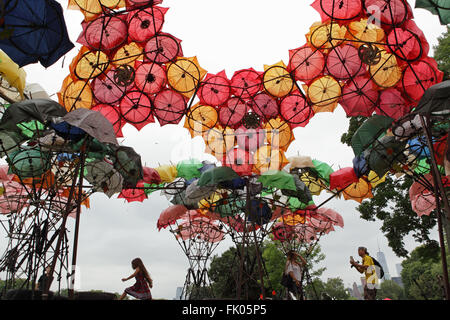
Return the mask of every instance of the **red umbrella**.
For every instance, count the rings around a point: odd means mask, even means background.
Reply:
[[[242,126],[235,130],[235,134],[238,145],[240,149],[246,150],[251,152],[255,152],[260,146],[264,144],[265,136],[265,132],[262,128],[251,129],[253,128],[248,129]]]
[[[134,189],[136,188],[128,189],[123,189],[121,193],[119,194],[118,198],[124,198],[128,203],[133,202],[143,202],[147,197],[143,188],[144,188],[144,183],[143,181],[139,181],[136,186],[138,188],[142,188],[140,189]]]
[[[278,109],[278,105],[275,99],[265,93],[260,93],[251,98],[247,103],[251,109],[265,120],[276,117],[279,113]]]
[[[311,106],[308,104],[303,95],[300,94],[299,91],[295,91],[288,96],[283,99],[280,105],[280,113],[284,120],[289,123],[292,128],[299,127],[305,127],[308,123],[310,119],[314,116],[314,112]]]
[[[278,222],[273,225],[271,232],[274,238],[274,240],[277,240],[281,242],[289,241],[293,239],[294,235],[294,229],[292,226],[283,224],[282,222]]]
[[[114,107],[110,105],[104,104],[99,104],[91,108],[93,110],[101,113],[113,126],[116,137],[123,137],[122,128],[123,124],[122,124],[120,112]]]
[[[311,80],[315,78],[322,73],[325,64],[325,60],[323,54],[318,50],[311,48],[306,44],[300,48],[289,50],[289,64],[287,69],[290,73],[294,75],[295,79],[301,81],[307,81]]]
[[[253,164],[251,163],[252,157],[249,152],[245,151],[241,149],[237,148],[229,151],[224,157],[222,163],[225,166],[231,167],[238,175],[244,176],[252,174]]]
[[[383,90],[380,94],[380,101],[375,110],[376,114],[387,116],[397,120],[405,115],[410,111],[410,107],[406,105],[405,99],[401,95],[400,91],[394,88],[390,88]]]
[[[157,94],[154,100],[154,113],[159,122],[161,126],[168,124],[178,124],[184,115],[186,110],[186,101],[184,97],[180,94],[170,89],[166,89]]]
[[[158,218],[157,227],[159,231],[162,228],[166,228],[168,225],[173,224],[182,216],[188,212],[188,210],[185,206],[181,205],[173,205],[164,210],[160,215],[159,220]]]
[[[147,0],[126,0],[127,8],[134,8],[145,5],[148,5],[149,1]],[[152,3],[153,5],[157,5],[162,3],[162,0],[153,0]]]
[[[328,55],[327,60],[326,66],[329,73],[335,78],[339,80],[349,79],[357,75],[361,68],[362,63],[359,57],[358,50],[354,46],[350,45],[345,45],[341,47],[336,47],[332,49]]]
[[[391,26],[398,26],[404,23],[407,18],[412,18],[411,10],[409,6],[405,0],[365,0],[364,3],[366,11],[370,15],[372,14],[384,24]]]
[[[218,106],[223,104],[227,101],[231,94],[230,81],[227,77],[225,71],[222,71],[215,75],[208,73],[202,83],[197,95],[198,95],[201,104],[212,106]]]
[[[137,88],[142,91],[149,95],[154,94],[160,92],[166,83],[166,73],[164,69],[160,65],[153,63],[144,63],[136,62],[135,83]]]
[[[361,10],[361,0],[315,0],[311,6],[318,11],[320,15],[323,22],[330,19],[337,20],[350,20],[356,18],[360,14]]]
[[[338,170],[330,174],[330,188],[331,190],[336,189],[343,189],[354,183],[358,182],[359,180],[353,168],[354,167],[347,167]]]
[[[342,228],[344,227],[344,222],[343,218],[339,213],[332,209],[330,208],[322,207],[316,210],[316,211],[318,215],[314,216],[318,219],[321,219],[319,215],[326,217],[326,218],[331,220],[333,224],[338,226]]]
[[[152,114],[152,104],[150,98],[145,94],[139,91],[134,91],[134,90],[127,93],[121,101],[120,104],[120,111],[122,116],[126,121],[134,126],[139,130],[143,128],[148,123],[154,122],[154,118]]]
[[[130,11],[128,14],[128,33],[131,40],[138,42],[143,42],[148,40],[161,30],[162,26],[164,22],[164,15],[168,9],[155,6],[152,6],[148,8]]]
[[[423,39],[419,38],[418,34],[409,28],[404,29],[400,28],[394,28],[389,34],[386,39],[388,49],[393,53],[399,58],[403,60],[410,61],[414,61],[422,56],[424,47],[428,48],[428,44],[424,38]],[[411,21],[414,25],[415,26],[414,22]]]
[[[250,69],[246,69],[240,70],[235,72],[231,80],[232,93],[238,97],[244,99],[248,99],[254,95],[261,90],[262,86],[261,78],[262,74],[261,72],[257,72],[252,68],[248,68]]]
[[[247,106],[245,102],[241,99],[236,97],[232,97],[234,98],[229,99],[225,104],[220,107],[219,112],[219,121],[222,125],[227,126],[235,126],[239,124],[243,118],[247,111]]]
[[[163,33],[158,33],[147,42],[145,46],[144,53],[146,58],[151,61],[157,63],[165,63],[173,61],[178,57],[183,55],[181,44],[181,40],[176,38],[169,34]]]
[[[125,94],[127,90],[126,86],[119,85],[119,83],[115,81],[115,77],[116,71],[111,69],[102,79],[98,77],[92,81],[91,87],[95,98],[99,103],[110,104],[114,104],[118,102]]]
[[[108,51],[116,48],[123,44],[127,38],[127,25],[124,20],[117,16],[108,16],[104,15],[90,22],[82,22],[83,30],[77,41],[81,44],[95,50]]]
[[[359,77],[349,80],[343,89],[343,94],[340,103],[346,112],[347,116],[357,116],[359,115],[368,117],[371,116],[377,105],[378,97],[379,94],[378,91],[374,90],[374,85],[372,81],[368,78],[364,76],[359,76]]]
[[[443,77],[443,71],[438,70],[436,61],[429,57],[427,57],[408,65],[403,75],[402,84],[405,91],[409,98],[414,101],[419,101],[422,96],[427,89],[433,85],[442,81]]]
[[[161,179],[159,174],[158,171],[152,168],[147,167],[143,167],[143,182],[146,183],[153,184],[157,184],[161,183]]]

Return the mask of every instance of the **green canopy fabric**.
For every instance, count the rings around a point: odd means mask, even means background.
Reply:
[[[420,175],[423,175],[429,173],[431,170],[431,166],[428,162],[428,160],[429,159],[426,158],[422,159],[417,162],[417,166],[414,170],[414,172]],[[445,175],[445,170],[443,166],[439,165],[437,165],[438,169],[441,174]]]
[[[392,118],[380,115],[375,115],[365,121],[356,131],[351,140],[351,146],[354,152],[355,156],[358,156],[376,140],[382,134],[390,127],[393,121]]]
[[[384,176],[385,173],[390,170],[395,162],[399,162],[401,163],[406,160],[406,156],[404,155],[403,151],[406,145],[406,141],[398,141],[395,137],[391,136],[384,136],[384,137],[376,141],[371,149],[367,151],[367,161],[369,168],[375,172],[380,177]]]
[[[229,199],[221,199],[212,207],[212,211],[215,212],[219,213],[221,217],[235,216],[241,212],[245,211],[246,203],[247,202],[239,198],[231,198]]]
[[[21,143],[23,139],[19,133],[12,131],[0,130],[0,157],[2,157],[8,154],[18,150],[19,146]]]
[[[415,7],[416,8],[421,8],[425,9],[429,11],[433,14],[438,16],[440,21],[440,24],[445,25],[446,25],[450,23],[450,0],[416,0]]]
[[[198,186],[212,185],[217,184],[221,182],[228,181],[230,181],[236,178],[239,178],[239,176],[232,168],[224,166],[220,167],[217,167],[211,168],[203,172],[200,177],[198,181]]]
[[[187,180],[200,177],[201,173],[199,169],[203,167],[203,164],[199,161],[195,159],[190,159],[188,160],[184,160],[178,163],[177,166],[177,177],[181,177],[186,179]]]
[[[17,125],[18,128],[20,128],[23,135],[29,138],[32,138],[36,132],[37,131],[42,131],[46,128],[45,127],[41,122],[36,120],[34,120],[27,122],[23,122]]]
[[[297,190],[296,185],[294,179],[292,175],[282,170],[281,171],[275,170],[270,170],[263,173],[259,176],[258,181],[262,183],[264,187],[274,187],[274,188],[290,190],[295,191]]]
[[[38,149],[34,148],[25,148],[14,152],[7,158],[9,165],[9,172],[15,174],[23,179],[27,178],[38,177],[50,169],[50,154],[43,152]]]
[[[165,186],[165,183],[157,184],[152,184],[144,183],[144,191],[147,196],[151,194],[156,191],[161,190],[159,189]]]
[[[311,171],[318,175],[318,177],[324,180],[325,180],[326,183],[329,184],[329,175],[335,171],[327,164],[318,160],[312,160],[314,167],[309,169],[311,170]]]
[[[301,202],[307,203],[310,201],[312,201],[312,197],[311,193],[309,189],[304,182],[301,181],[297,175],[293,175],[294,180],[296,188],[296,190],[295,191],[289,190],[281,190],[282,194],[287,196],[294,197],[298,198]]]
[[[93,137],[86,145],[87,149],[86,161],[87,160],[101,160],[108,154],[112,154],[112,150],[106,144],[102,143]],[[73,144],[71,144],[72,151],[76,153],[81,151],[82,144],[86,141],[83,139]]]

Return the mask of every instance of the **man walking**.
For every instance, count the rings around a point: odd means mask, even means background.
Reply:
[[[356,268],[359,272],[365,274],[364,295],[364,300],[376,300],[376,294],[377,290],[376,287],[378,283],[378,278],[373,260],[369,255],[365,247],[358,247],[358,254],[362,259],[362,264],[358,264],[351,256],[350,259],[350,264]]]

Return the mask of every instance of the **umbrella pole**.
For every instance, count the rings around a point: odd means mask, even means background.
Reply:
[[[77,259],[78,240],[81,208],[82,188],[83,181],[84,177],[84,170],[86,150],[86,142],[81,149],[81,157],[80,174],[78,190],[77,208],[75,229],[74,236],[74,245],[72,259],[72,271],[70,275],[70,285],[68,291],[69,299],[74,299],[74,292],[75,278]]]
[[[73,179],[71,188],[69,194],[66,209],[66,211],[63,216],[63,220],[60,227],[58,239],[51,264],[50,266],[49,279],[46,285],[43,289],[42,299],[47,301],[50,287],[53,280],[53,274],[55,270],[56,264],[61,247],[62,241],[65,234],[67,218],[71,211],[72,207],[71,205],[73,197],[74,190],[76,186],[76,182],[77,178],[76,177],[79,171],[80,167],[80,162],[78,162],[75,169],[75,178]]]
[[[443,276],[446,299],[450,301],[450,289],[448,271],[444,238],[443,234],[442,221],[442,216],[440,203],[440,199],[439,194],[442,197],[445,209],[447,212],[444,216],[445,219],[449,219],[450,211],[445,191],[443,187],[438,168],[436,163],[435,156],[430,133],[429,128],[426,124],[423,116],[420,116],[421,122],[424,129],[430,154],[431,161],[432,173],[434,184],[434,190],[436,201],[436,211],[437,217],[439,238],[441,251],[441,256],[443,272]]]
[[[260,281],[260,285],[261,289],[262,298],[264,301],[266,297],[265,293],[264,284],[264,278],[262,270],[262,265],[261,254],[258,241],[257,240],[255,226],[253,228],[253,233],[255,244],[256,251],[258,262],[258,269]]]

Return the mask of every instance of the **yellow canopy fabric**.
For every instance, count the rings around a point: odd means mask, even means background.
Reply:
[[[217,111],[214,107],[201,105],[202,104],[198,103],[189,109],[186,115],[184,127],[188,129],[192,137],[202,135],[214,127],[217,123],[218,119],[218,115]]]
[[[103,12],[102,7],[106,7],[112,9],[122,8],[126,6],[125,0],[69,0],[68,5],[68,9],[79,10],[84,14],[86,22],[94,19]]]
[[[212,128],[208,131],[205,135],[206,150],[205,151],[211,154],[220,160],[223,160],[220,158],[224,155],[235,146],[236,142],[234,130],[231,128],[227,127],[224,129],[220,126]]]
[[[290,143],[294,140],[294,136],[292,131],[288,123],[283,120],[278,118],[274,119],[271,119],[263,126],[266,131],[266,138],[268,143],[274,147],[276,147],[285,150],[289,147]]]
[[[73,81],[69,74],[63,82],[62,88],[58,93],[59,103],[65,107],[67,111],[71,111],[76,109],[83,108],[89,109],[92,107],[93,99],[93,95],[91,90],[87,82],[81,80]]]
[[[281,61],[273,65],[264,65],[264,69],[263,82],[265,89],[273,96],[280,98],[287,96],[293,89],[294,83],[289,72],[287,71],[286,66],[283,61]]]
[[[344,199],[349,200],[354,200],[360,203],[365,199],[374,197],[371,191],[371,184],[364,179],[360,177],[359,181],[352,184],[343,190],[343,193]]]
[[[307,94],[316,109],[313,111],[318,112],[324,112],[323,107],[332,106],[337,103],[341,95],[342,90],[340,85],[338,81],[331,76],[328,75],[317,78],[307,87]],[[329,109],[326,110],[329,111]]]
[[[348,29],[347,38],[354,40],[359,40],[350,43],[356,47],[360,47],[362,44],[382,42],[385,36],[384,30],[375,24],[373,23],[368,23],[368,19],[360,19],[362,20],[350,22]]]
[[[161,182],[164,183],[170,183],[174,181],[178,174],[176,166],[170,165],[163,165],[156,168],[155,169],[158,173],[161,179]]]
[[[369,72],[373,80],[378,86],[386,88],[395,86],[402,78],[402,71],[397,62],[397,59],[394,54],[389,53],[384,50],[380,51],[380,61],[376,64],[369,66]]]
[[[370,171],[368,175],[368,180],[370,183],[372,188],[374,188],[380,184],[385,182],[387,174],[387,172],[384,176],[380,178],[374,171]]]
[[[0,76],[4,78],[11,86],[17,89],[23,98],[23,92],[25,88],[26,72],[15,63],[4,51],[0,49]]]
[[[272,170],[281,170],[284,166],[288,164],[288,162],[284,154],[283,150],[275,148],[269,145],[267,146],[263,146],[258,149],[255,153],[253,157],[254,163],[254,169],[256,173],[261,174],[267,171]]]
[[[134,42],[125,45],[119,48],[115,54],[111,63],[117,66],[125,65],[125,64],[129,65],[134,66],[134,62],[137,60],[143,60],[143,49]]]
[[[179,57],[175,62],[168,64],[167,69],[167,76],[169,84],[173,89],[179,92],[190,99],[204,77],[206,75],[207,71],[201,68],[196,57],[187,58],[183,57]]]

